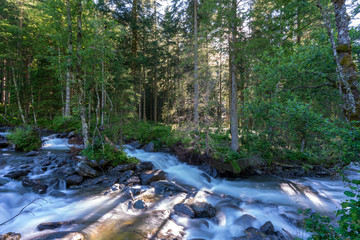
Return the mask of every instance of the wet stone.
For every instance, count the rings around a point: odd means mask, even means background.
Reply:
[[[119,180],[118,181],[119,183],[123,183],[129,179],[134,173],[134,171],[130,170],[123,172],[120,176]]]
[[[133,205],[133,208],[138,209],[145,209],[147,208],[146,205],[143,200],[139,199],[141,200],[137,200]]]
[[[63,221],[61,222],[52,222],[42,223],[37,226],[37,230],[42,231],[48,229],[55,229],[60,227],[65,226],[71,225],[75,223],[75,221]]]
[[[151,170],[155,167],[154,166],[152,162],[141,162],[137,165],[137,169],[138,171]]]
[[[98,175],[97,171],[89,166],[84,162],[81,162],[76,165],[76,169],[75,169],[77,173],[81,176],[86,177],[96,177]]]
[[[265,224],[260,227],[260,231],[268,235],[270,235],[274,234],[275,230],[273,225],[271,221],[267,221]]]
[[[166,176],[166,173],[164,171],[160,170],[146,170],[148,171],[143,171],[140,176],[141,180],[141,182],[143,185],[147,185],[152,182],[154,181],[165,180]]]
[[[68,232],[59,232],[47,234],[40,237],[37,237],[30,240],[33,240],[71,240],[83,240],[88,239],[83,233],[66,231]]]
[[[192,218],[195,218],[195,213],[193,209],[187,205],[182,203],[181,203],[174,205],[174,213],[180,216]]]
[[[243,215],[238,219],[234,222],[244,228],[246,228],[251,227],[256,220],[257,219],[253,216],[248,214],[245,214]]]
[[[173,182],[166,180],[162,180],[160,181],[156,181],[151,183],[151,187],[152,185],[155,189],[155,194],[167,196],[175,195],[183,192],[187,192],[187,190],[179,185]]]
[[[37,151],[32,151],[28,152],[25,156],[28,157],[32,157],[40,155],[39,154],[39,152]]]
[[[131,176],[126,182],[125,185],[135,185],[140,183],[140,181],[139,177],[135,176]]]
[[[22,180],[22,186],[27,187],[32,187],[36,185],[40,184],[40,181],[35,179],[30,179],[26,178]]]
[[[216,213],[216,209],[210,204],[206,202],[202,202],[198,203],[195,203],[190,205],[191,209],[192,208],[195,213],[195,217],[198,218],[210,218],[215,217]]]
[[[33,185],[32,189],[34,193],[41,194],[45,194],[48,188],[48,186],[44,184],[39,184],[34,186]]]
[[[66,178],[66,184],[69,185],[78,185],[82,183],[83,179],[83,177],[75,174],[73,175],[72,175]]]
[[[17,171],[12,171],[8,173],[5,175],[4,176],[4,177],[8,177],[13,179],[17,179],[21,177],[27,176],[30,171],[31,170],[15,170]]]
[[[145,152],[154,152],[155,150],[155,146],[154,142],[151,142],[147,144],[144,149]]]
[[[0,240],[17,240],[21,239],[21,234],[19,233],[10,232],[2,235],[0,235]]]
[[[118,165],[111,170],[113,172],[124,172],[129,170],[133,170],[136,169],[136,164],[124,164],[122,165]]]

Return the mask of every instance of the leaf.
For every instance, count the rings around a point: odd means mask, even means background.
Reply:
[[[354,192],[349,191],[345,191],[344,194],[349,197],[354,197],[357,195],[353,193]]]

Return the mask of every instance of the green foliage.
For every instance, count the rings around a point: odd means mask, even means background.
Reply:
[[[332,222],[330,218],[317,213],[312,214],[307,218],[305,220],[305,227],[307,231],[312,233],[312,236],[308,239],[317,240],[327,239],[332,240],[346,240],[359,239],[360,233],[360,180],[350,180],[344,177],[344,182],[348,184],[349,189],[343,193],[349,198],[347,200],[341,203],[341,209],[337,210],[336,214],[338,218],[337,225]],[[302,213],[309,216],[310,210],[306,210]]]
[[[125,152],[119,149],[115,150],[113,146],[107,143],[103,143],[100,141],[94,141],[96,142],[92,145],[88,146],[87,148],[82,151],[82,155],[88,157],[89,159],[99,161],[104,159],[109,162],[110,162],[112,166],[116,166],[120,164],[124,164],[133,163],[138,164],[139,160],[133,157],[128,157]]]
[[[147,143],[151,141],[154,141],[156,149],[160,149],[164,144],[168,147],[172,147],[175,143],[180,142],[184,144],[189,143],[190,139],[188,135],[181,133],[183,132],[173,130],[171,126],[160,124],[154,124],[146,122],[130,122],[123,127],[123,135],[128,139],[135,139],[143,143]]]
[[[53,120],[49,128],[57,132],[61,132],[78,131],[80,128],[81,130],[81,122],[79,117],[77,116],[63,117],[65,116],[59,115],[61,116],[56,116]]]
[[[8,137],[10,142],[14,144],[15,145],[15,149],[19,151],[23,151],[27,152],[30,151],[35,150],[41,147],[41,139],[38,131],[34,128],[30,126],[26,126],[22,128],[20,127],[15,129]]]

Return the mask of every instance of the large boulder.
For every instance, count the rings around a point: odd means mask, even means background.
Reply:
[[[240,217],[241,218],[236,219],[234,223],[239,225],[244,229],[248,228],[254,225],[252,224],[257,220],[254,216],[247,214],[245,214]]]
[[[193,209],[189,206],[185,204],[181,203],[174,205],[174,213],[180,216],[192,218],[195,218],[195,213]]]
[[[10,232],[2,235],[0,235],[0,240],[20,240],[21,238],[21,234],[19,233]]]
[[[6,177],[14,179],[19,179],[21,177],[27,176],[30,171],[31,170],[14,170],[16,171],[12,171],[8,173],[5,175],[3,176]]]
[[[66,183],[68,186],[71,185],[78,185],[82,183],[83,181],[83,177],[76,174],[74,174],[70,176],[65,179]]]
[[[98,172],[94,169],[89,166],[84,162],[82,161],[77,164],[75,169],[77,173],[81,176],[86,177],[90,177],[92,178],[98,176]]]
[[[154,152],[155,150],[155,146],[154,142],[151,142],[149,143],[145,146],[144,151],[149,152]]]
[[[206,202],[198,202],[190,205],[190,206],[193,210],[195,214],[195,218],[211,218],[215,217],[216,213],[216,209],[210,204]]]
[[[161,181],[156,181],[151,183],[151,187],[152,185],[155,189],[155,194],[167,196],[170,196],[178,194],[183,192],[187,192],[187,190],[181,186],[173,182],[166,180],[159,180]]]
[[[142,145],[139,141],[135,141],[129,144],[132,148],[136,149],[140,149],[142,146]]]
[[[152,182],[154,181],[165,180],[166,176],[166,173],[164,171],[160,170],[146,170],[148,171],[143,171],[140,176],[141,180],[141,182],[143,185],[147,185]]]

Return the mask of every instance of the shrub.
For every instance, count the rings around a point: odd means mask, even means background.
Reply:
[[[96,140],[94,144],[89,146],[81,152],[83,153],[81,154],[92,160],[95,160],[99,162],[100,160],[104,159],[111,163],[112,166],[116,166],[120,164],[134,163],[138,163],[140,161],[139,160],[133,157],[128,157],[126,153],[123,151],[119,149],[115,149],[113,146],[108,143],[104,143],[104,145],[100,140]]]
[[[61,115],[54,118],[50,127],[53,130],[57,132],[65,132],[76,131],[80,129],[81,129],[81,121],[79,120],[80,118],[76,116],[65,117]]]
[[[25,126],[27,127],[20,128],[16,128],[8,137],[10,142],[14,144],[15,146],[15,150],[22,151],[30,151],[35,150],[41,147],[41,139],[39,133],[36,129],[29,126]]]

